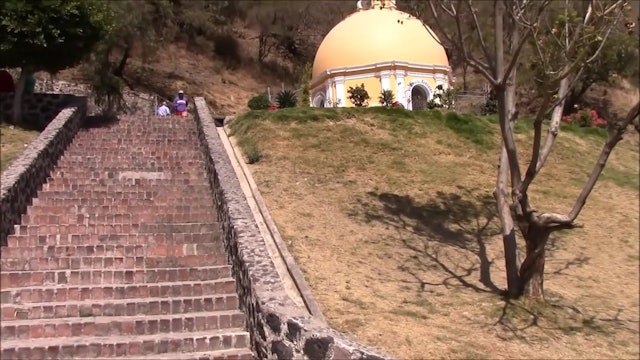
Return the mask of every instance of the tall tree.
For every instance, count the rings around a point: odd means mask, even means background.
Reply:
[[[439,31],[441,42],[464,56],[465,61],[491,84],[497,97],[500,128],[502,142],[494,194],[501,223],[509,297],[525,296],[531,299],[544,300],[543,284],[546,246],[550,235],[556,231],[581,227],[576,221],[606,164],[609,155],[630,125],[638,116],[640,104],[636,103],[622,121],[609,124],[609,135],[580,194],[565,214],[536,211],[529,197],[530,187],[547,160],[560,131],[560,121],[567,96],[587,66],[598,60],[613,28],[622,20],[628,4],[622,0],[564,1],[494,0],[490,26],[482,26],[474,1],[437,0],[414,7],[416,12],[429,11],[437,28],[443,29],[446,24],[455,24],[456,32]],[[523,63],[523,51],[526,47],[535,58],[536,84],[542,103],[533,122],[533,140],[528,167],[523,173],[513,129],[519,115],[516,102],[517,74]],[[517,229],[525,243],[524,260],[520,263],[517,244]],[[480,49],[476,52],[469,51],[466,38],[473,36]],[[549,114],[547,135],[543,142],[543,124]],[[469,18],[472,25],[470,34],[464,23]]]
[[[111,16],[105,1],[97,0],[57,0],[39,1],[5,0],[0,3],[0,67],[16,67],[22,69],[15,91],[13,121],[18,124],[22,122],[22,96],[27,77],[38,71],[46,71],[53,73],[77,65],[93,48],[96,43],[110,30]]]

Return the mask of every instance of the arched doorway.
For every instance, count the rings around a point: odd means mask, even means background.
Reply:
[[[411,94],[411,110],[426,110],[428,101],[429,101],[429,97],[427,91],[421,86],[417,85],[412,87]]]
[[[325,107],[324,95],[322,94],[318,94],[314,99],[313,103],[313,107],[317,107],[321,108]]]

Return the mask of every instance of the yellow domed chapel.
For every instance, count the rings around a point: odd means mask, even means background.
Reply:
[[[395,0],[359,0],[356,5],[357,11],[348,16],[331,30],[326,36],[319,47],[314,60],[310,86],[311,92],[311,106],[316,107],[350,107],[354,106],[348,98],[348,89],[363,84],[370,97],[369,106],[378,106],[378,98],[383,90],[392,90],[396,100],[409,110],[417,110],[426,108],[426,103],[432,99],[439,84],[445,90],[452,81],[452,73],[445,50],[433,33],[424,23],[415,17],[397,9]]]

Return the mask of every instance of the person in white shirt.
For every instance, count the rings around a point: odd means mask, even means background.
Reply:
[[[162,116],[162,117],[169,116],[171,112],[167,105],[167,103],[163,101],[161,105],[157,110],[157,115]]]

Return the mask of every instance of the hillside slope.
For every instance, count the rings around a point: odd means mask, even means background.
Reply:
[[[241,146],[259,161],[249,166],[274,219],[311,286],[330,324],[363,342],[390,352],[400,358],[638,358],[639,260],[638,256],[639,158],[637,143],[625,140],[615,151],[579,220],[586,228],[557,234],[550,243],[545,282],[549,306],[530,307],[522,302],[505,303],[498,293],[505,285],[501,242],[491,193],[494,187],[499,129],[495,120],[464,115],[370,109],[291,110],[247,113],[230,125]],[[548,163],[530,191],[533,203],[540,211],[566,212],[575,200],[602,146],[604,133],[597,129],[564,128]],[[531,140],[530,125],[523,121],[517,126],[517,136],[523,159],[528,159],[527,146]]]

